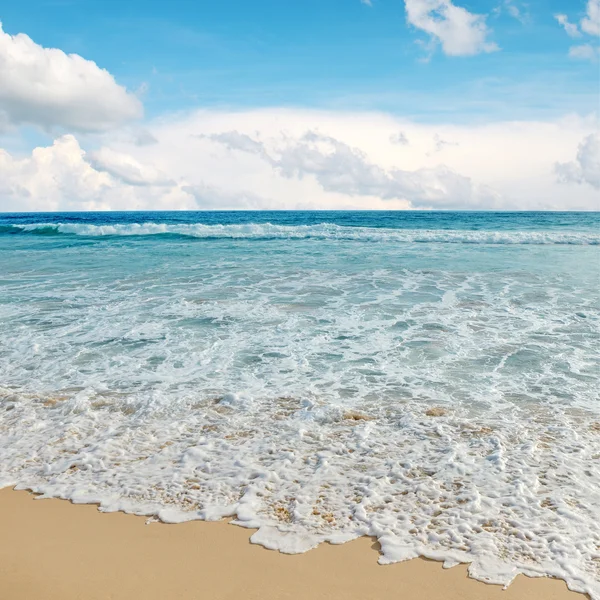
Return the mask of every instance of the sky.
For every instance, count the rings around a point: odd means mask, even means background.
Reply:
[[[238,0],[202,1],[33,0],[3,4],[0,13],[0,211],[236,209],[441,209],[464,210],[600,210],[600,0]]]

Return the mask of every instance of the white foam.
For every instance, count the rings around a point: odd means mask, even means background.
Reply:
[[[148,411],[142,394],[133,398],[89,398],[85,404],[75,397],[52,404],[52,397],[2,391],[1,486],[17,484],[47,495],[100,504],[102,510],[154,515],[169,523],[236,516],[236,523],[259,529],[251,541],[288,553],[303,552],[324,541],[340,543],[361,535],[376,535],[382,546],[382,564],[422,556],[451,563],[470,562],[470,574],[485,581],[508,584],[519,571],[532,576],[550,574],[566,579],[572,589],[598,596],[598,518],[600,472],[593,452],[599,448],[585,418],[559,418],[547,409],[536,420],[527,412],[505,405],[502,410],[473,419],[456,410],[444,417],[426,417],[424,405],[415,400],[396,405],[362,407],[374,421],[341,420],[335,407],[331,418],[306,419],[302,405],[292,406],[292,399],[254,398],[254,402],[236,406],[187,396],[165,410]]]

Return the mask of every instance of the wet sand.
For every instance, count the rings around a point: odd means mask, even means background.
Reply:
[[[585,596],[568,591],[564,582],[545,578],[530,579],[520,575],[507,590],[468,579],[466,565],[444,570],[440,563],[421,559],[385,566],[377,565],[377,544],[366,537],[340,546],[323,545],[305,554],[292,556],[280,554],[249,543],[250,530],[220,522],[191,522],[174,525],[155,523],[146,526],[146,518],[118,513],[100,513],[96,506],[78,505],[62,500],[36,500],[29,492],[4,489],[0,491],[0,599],[5,600],[138,600],[231,600],[241,598],[251,600],[375,600],[391,598],[406,600],[583,600]]]

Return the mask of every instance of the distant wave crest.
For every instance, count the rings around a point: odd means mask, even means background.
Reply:
[[[92,236],[142,236],[165,235],[207,239],[245,239],[250,240],[293,239],[342,240],[372,242],[484,244],[581,245],[600,245],[600,233],[589,232],[519,231],[479,231],[430,229],[400,229],[342,226],[326,223],[311,225],[290,226],[267,223],[214,225],[198,224],[173,224],[148,222],[140,224],[123,224],[99,225],[76,223],[50,223],[16,224],[0,226],[0,234],[67,235]]]

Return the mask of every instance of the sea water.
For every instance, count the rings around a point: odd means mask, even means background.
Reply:
[[[232,516],[237,524],[257,529],[251,541],[288,553],[303,552],[324,541],[339,543],[367,534],[379,538],[382,564],[422,556],[454,563],[469,562],[472,577],[506,585],[518,574],[560,576],[572,588],[600,598],[600,213],[297,212],[130,213],[0,214],[0,485],[31,489],[45,496],[99,504],[102,511],[123,510],[171,522]]]

